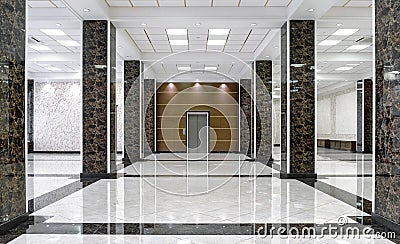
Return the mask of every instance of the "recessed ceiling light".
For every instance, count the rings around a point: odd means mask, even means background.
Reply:
[[[47,35],[52,36],[66,36],[67,34],[62,31],[63,30],[57,29],[41,29],[39,30]]]
[[[206,66],[205,65],[204,70],[209,71],[217,71],[218,67],[216,66]]]
[[[335,70],[339,71],[347,71],[353,69],[353,67],[340,67]]]
[[[336,45],[342,41],[340,40],[325,40],[321,42],[317,45],[324,46],[331,46]]]
[[[306,11],[310,12],[314,12],[315,9],[313,8],[311,8]]]
[[[254,23],[249,24],[252,26],[256,26],[258,24]]]
[[[60,23],[56,23],[56,27],[57,26],[59,27],[63,25]]]
[[[335,25],[339,27],[343,25],[342,23],[338,23]]]
[[[117,48],[121,49],[124,47],[120,46]]]
[[[87,8],[84,8],[83,11],[86,12],[90,12],[91,10]]]
[[[273,48],[277,49],[280,47],[276,46]]]
[[[230,31],[230,29],[209,29],[209,35],[228,35]]]
[[[352,66],[359,66],[361,64],[347,64],[345,65]]]
[[[360,62],[360,64],[363,64],[365,62]]]
[[[269,58],[271,56],[267,55],[266,58]]]
[[[201,26],[201,23],[197,23],[194,25],[198,26]]]
[[[140,24],[143,26],[144,26],[148,25],[145,23]]]
[[[38,51],[50,51],[52,50],[48,47],[43,45],[30,45],[30,49],[31,48]]]
[[[348,47],[347,50],[361,50],[369,47],[371,45],[355,45]]]
[[[60,68],[52,67],[46,67],[47,70],[52,71],[61,71],[61,69]]]
[[[190,71],[191,69],[190,65],[181,65],[177,66],[178,71]]]
[[[332,34],[332,35],[337,36],[345,36],[352,35],[358,31],[360,29],[338,29],[337,31]]]
[[[180,45],[185,46],[183,45],[188,45],[188,40],[169,40],[170,44],[170,45],[174,45],[176,46]]]
[[[77,47],[81,45],[76,41],[72,40],[71,40],[57,40],[57,42],[64,46],[71,47]]]
[[[166,29],[167,34],[170,35],[187,35],[187,29]]]
[[[222,46],[226,44],[226,40],[208,40],[207,45],[218,45]]]
[[[322,62],[325,64],[329,63],[325,61],[326,62]]]

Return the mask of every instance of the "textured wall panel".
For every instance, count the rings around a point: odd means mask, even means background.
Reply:
[[[240,144],[241,142],[240,149],[241,153],[245,154],[251,157],[252,155],[254,142],[253,141],[253,122],[252,118],[253,110],[253,100],[251,96],[251,92],[252,80],[250,79],[241,79],[240,82],[240,107],[241,111],[240,122]]]
[[[364,80],[364,133],[364,141],[363,139],[364,147],[364,152],[367,153],[372,153],[373,133],[373,82],[371,79],[368,79]]]
[[[155,127],[155,79],[144,79],[144,95],[143,99],[144,113],[145,114],[143,123],[144,127],[144,149],[145,157],[155,152],[155,131],[154,133]]]
[[[398,72],[400,68],[400,1],[392,0],[381,0],[375,1],[376,11],[376,98],[376,136],[375,161],[376,165],[375,204],[375,212],[380,215],[396,223],[400,224],[400,195],[399,191],[400,179],[400,138],[400,78]]]

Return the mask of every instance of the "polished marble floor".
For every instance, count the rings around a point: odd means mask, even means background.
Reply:
[[[30,155],[28,187],[31,191],[29,196],[35,204],[32,212],[24,227],[3,239],[12,243],[209,243],[392,243],[386,239],[380,239],[376,236],[363,235],[349,239],[325,235],[320,238],[291,236],[287,233],[283,234],[275,233],[264,238],[260,234],[260,225],[271,231],[271,226],[290,226],[303,230],[305,226],[315,228],[316,234],[321,234],[321,228],[330,226],[356,228],[360,230],[371,228],[370,211],[360,206],[359,199],[364,199],[364,203],[372,201],[372,166],[371,155],[360,154],[326,149],[320,149],[318,153],[317,172],[319,178],[315,181],[303,181],[292,179],[279,179],[279,171],[258,162],[247,161],[245,155],[235,154],[213,154],[205,161],[190,161],[182,159],[180,155],[157,154],[149,156],[146,160],[122,167],[121,154],[118,158],[119,169],[114,179],[80,179],[81,163],[79,155],[36,154]],[[279,166],[279,159],[274,163]]]

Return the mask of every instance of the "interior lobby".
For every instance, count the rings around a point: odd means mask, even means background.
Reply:
[[[252,243],[400,243],[400,39],[400,1],[396,0],[0,0],[0,243],[22,244],[35,243],[155,243],[159,244]]]

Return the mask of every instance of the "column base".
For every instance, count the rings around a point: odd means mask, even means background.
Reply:
[[[374,213],[371,214],[372,220],[372,221],[377,223],[383,226],[392,231],[396,232],[396,236],[399,235],[400,235],[400,224],[398,223],[396,223],[378,214]]]
[[[26,212],[16,217],[5,222],[0,224],[0,235],[3,235],[8,231],[15,228],[16,227],[22,223],[27,221],[29,217],[29,213]]]
[[[317,179],[317,174],[310,174],[296,173],[292,173],[280,172],[280,179]]]
[[[118,174],[116,173],[81,173],[80,176],[81,179],[116,179],[118,178]]]

